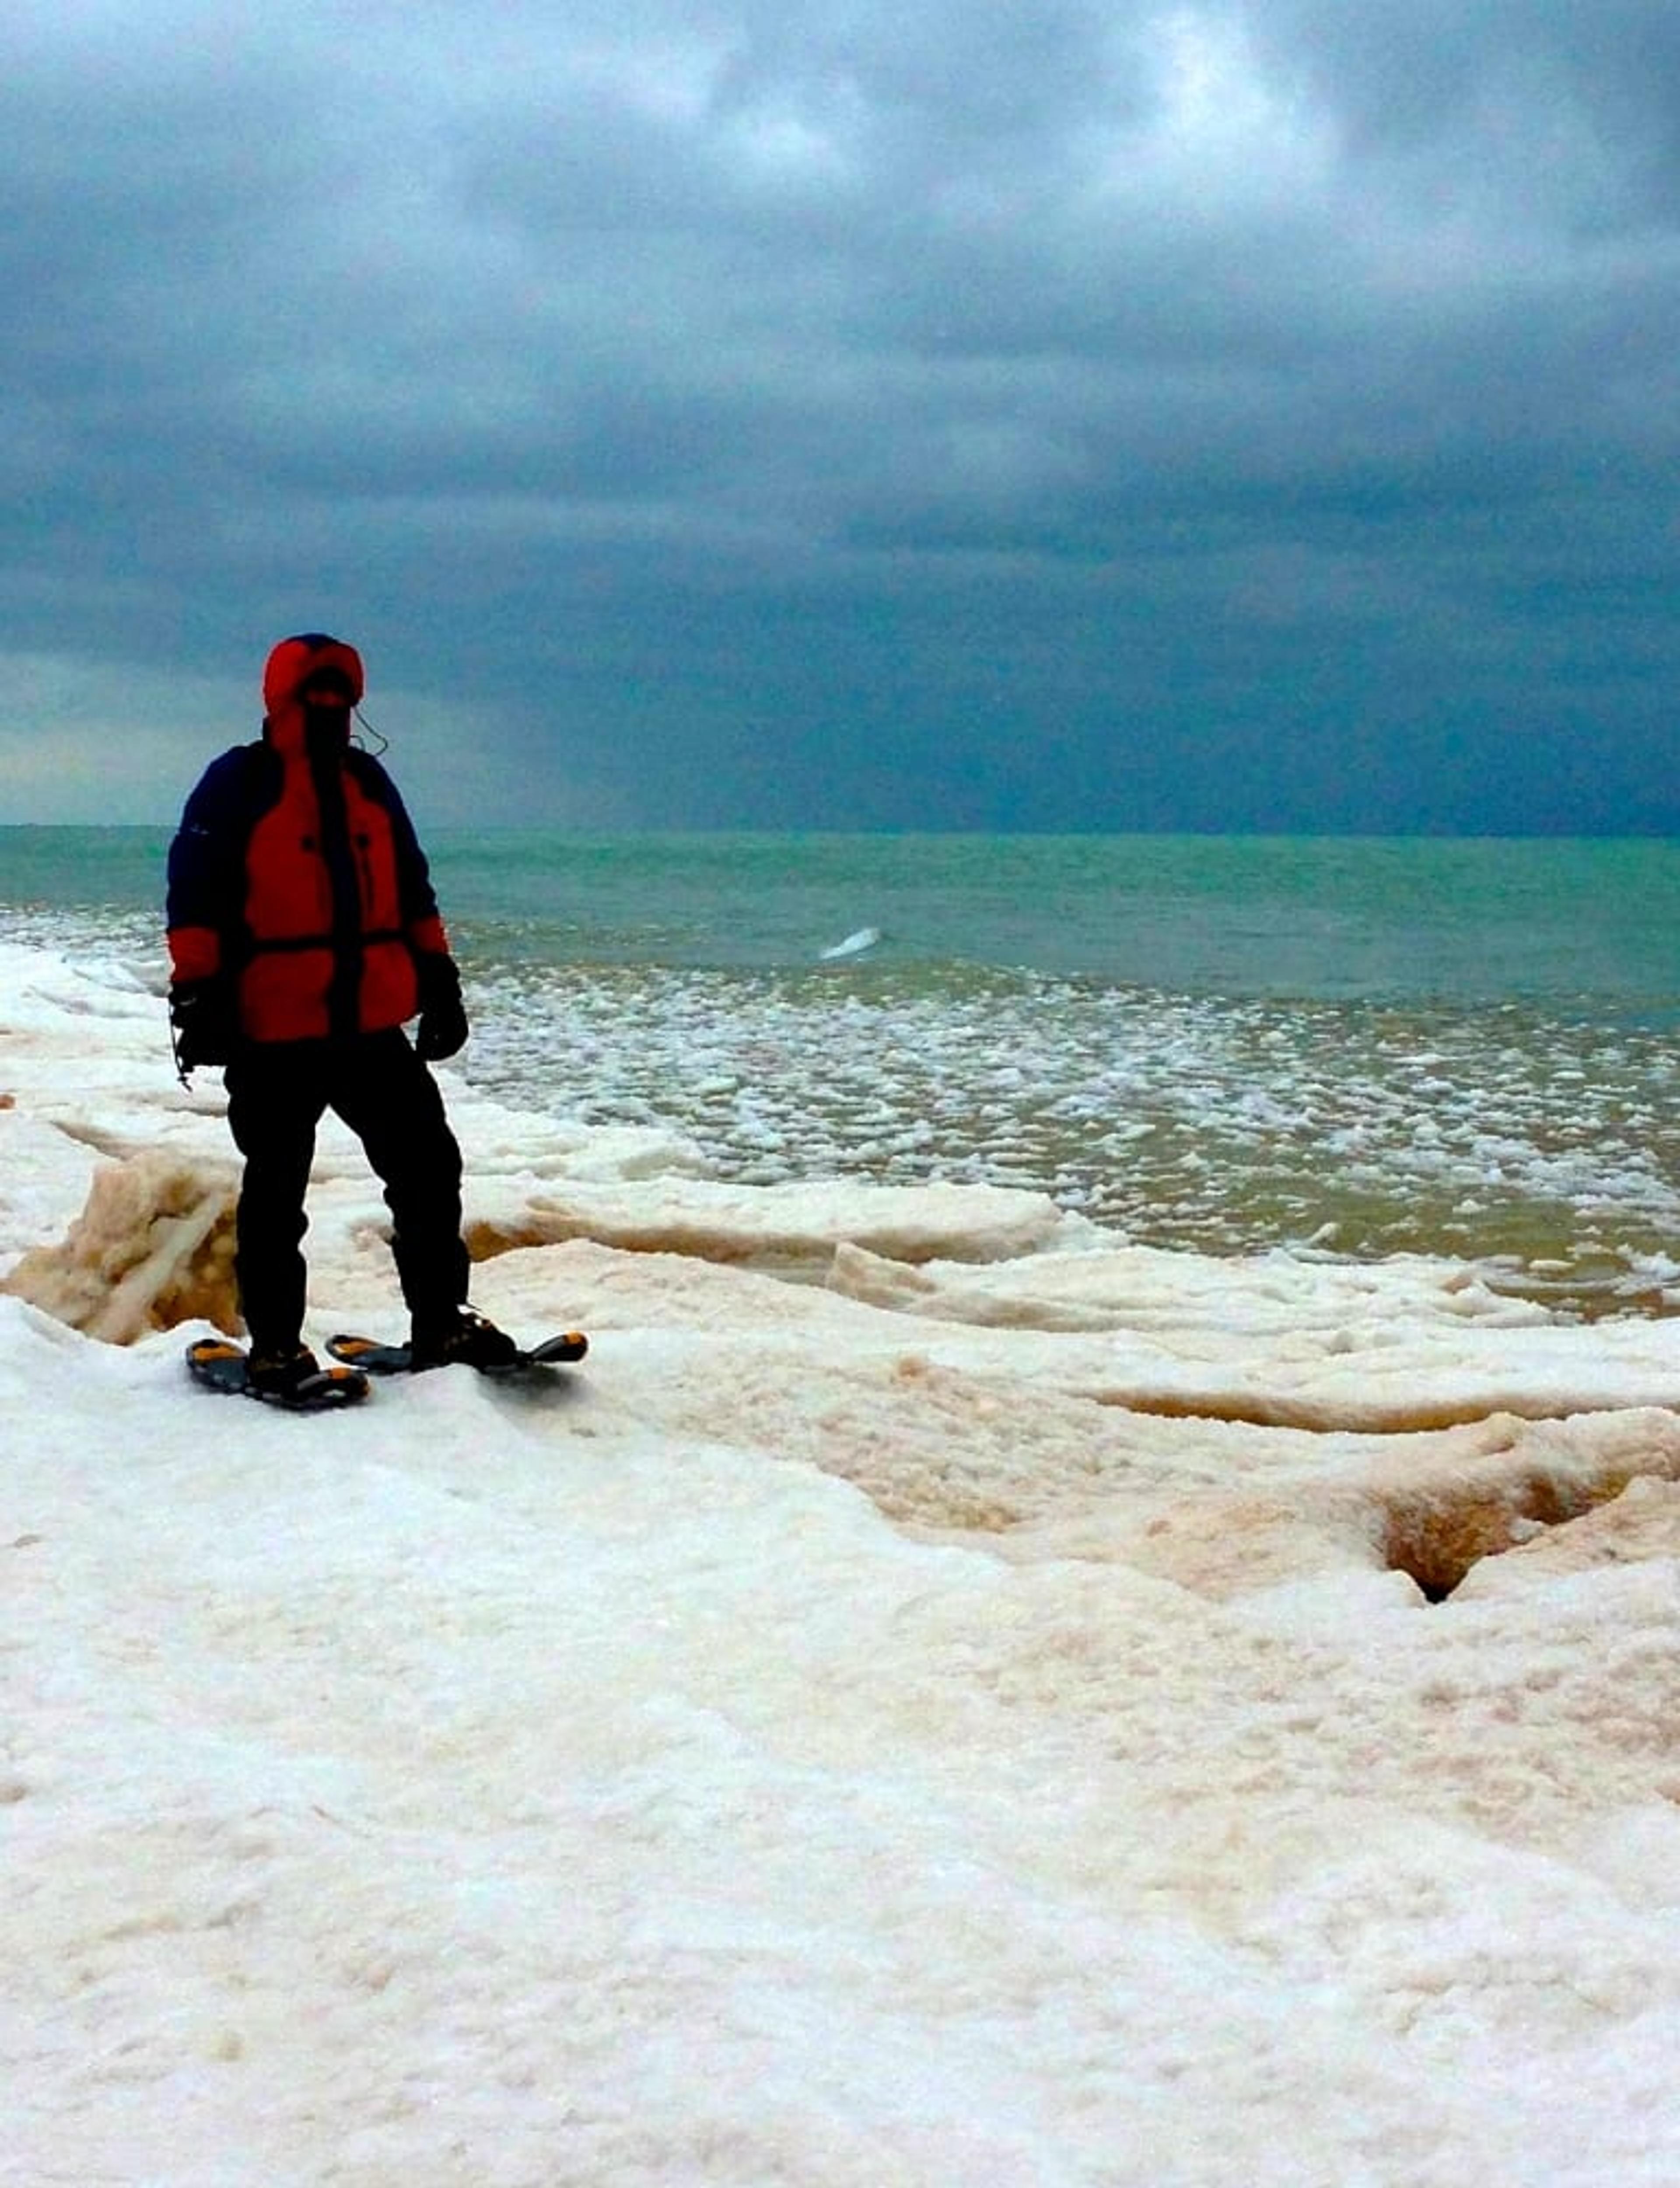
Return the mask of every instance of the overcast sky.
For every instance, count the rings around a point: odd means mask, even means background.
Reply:
[[[1680,6],[1673,0],[1254,0],[1167,8],[1119,0],[368,0],[349,6],[13,0],[0,26],[0,820],[170,820],[206,759],[258,729],[262,658],[288,632],[323,627],[364,649],[372,720],[420,821],[588,826],[1680,832]]]

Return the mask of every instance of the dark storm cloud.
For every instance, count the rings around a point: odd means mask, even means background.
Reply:
[[[1358,153],[1415,149],[1433,163],[1456,135],[1474,138],[1484,161],[1533,166],[1536,152],[1584,144],[1629,219],[1672,213],[1672,191],[1680,147],[1680,21],[1672,9],[1649,0],[1602,0],[1587,8],[1566,0],[1487,0],[1469,7],[1447,0],[1378,0],[1352,8],[1332,0],[1279,0],[1251,18],[1259,47],[1275,65],[1311,86],[1334,109]],[[1591,210],[1580,168],[1561,175],[1531,174],[1533,183],[1555,182],[1586,211]]]
[[[14,659],[73,668],[76,705],[0,725],[0,790],[41,808],[42,736],[81,752],[102,716],[87,678],[191,764],[222,724],[168,720],[189,675],[245,725],[257,663],[272,636],[325,622],[364,643],[391,721],[437,753],[466,714],[484,764],[448,775],[463,817],[843,825],[1653,826],[1673,816],[1661,764],[1672,672],[1680,22],[1670,6],[1318,0],[1170,8],[1053,1],[630,5],[149,12],[145,26],[84,5],[0,34],[0,358],[9,427],[0,456],[0,640]],[[141,737],[145,772],[102,782],[128,809],[166,812],[181,789]]]

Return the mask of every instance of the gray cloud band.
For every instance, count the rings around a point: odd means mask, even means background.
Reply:
[[[563,751],[620,810],[657,820],[804,817],[825,797],[836,825],[950,810],[952,775],[990,787],[955,809],[971,824],[1323,825],[1545,825],[1544,801],[1511,788],[1513,749],[1593,753],[1606,823],[1648,784],[1658,686],[1677,664],[1663,602],[1677,572],[1662,482],[1674,463],[1677,28],[1670,7],[1435,4],[1102,8],[1034,3],[972,9],[661,8],[503,10],[360,11],[354,99],[330,10],[230,39],[203,9],[165,9],[106,48],[86,11],[4,34],[0,243],[17,308],[0,336],[9,420],[0,533],[0,629],[12,649],[225,675],[300,620],[377,634],[419,694],[470,690],[503,751]],[[1339,757],[1361,749],[1367,803],[1349,810]],[[769,735],[782,754],[774,794],[750,756]],[[826,762],[838,736],[860,753],[845,790]]]

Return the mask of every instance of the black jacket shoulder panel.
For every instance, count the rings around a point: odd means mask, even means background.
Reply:
[[[256,822],[280,794],[281,768],[278,755],[262,742],[231,747],[210,764],[189,797],[168,855],[166,917],[169,928],[200,926],[227,930],[239,920],[242,901],[241,871],[245,847]]]

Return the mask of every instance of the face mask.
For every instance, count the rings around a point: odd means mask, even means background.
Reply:
[[[348,748],[351,725],[351,711],[343,706],[317,706],[306,704],[303,712],[306,744],[312,753],[327,755],[340,753]]]

